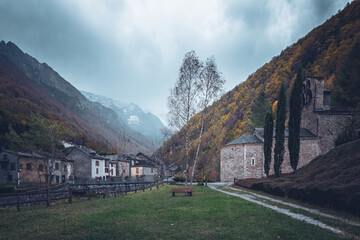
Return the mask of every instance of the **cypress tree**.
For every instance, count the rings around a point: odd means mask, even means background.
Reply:
[[[300,143],[300,132],[301,114],[302,100],[301,96],[302,88],[302,71],[301,66],[298,70],[297,76],[294,83],[291,93],[290,100],[290,106],[289,127],[289,131],[288,146],[290,158],[290,163],[294,173],[297,169],[299,159]]]
[[[273,116],[271,111],[266,114],[264,128],[264,170],[266,175],[269,176],[269,172],[270,168],[272,153],[273,130]]]
[[[255,128],[265,126],[263,125],[264,123],[266,114],[271,111],[271,107],[269,103],[266,98],[266,94],[263,90],[255,97],[254,102],[254,103],[251,109],[251,113],[250,118],[251,122],[251,126]]]
[[[282,82],[278,98],[278,102],[276,114],[276,127],[275,138],[274,159],[274,168],[275,174],[278,178],[280,175],[280,167],[283,161],[284,153],[284,134],[285,130],[286,110],[286,101],[285,88],[283,83]]]

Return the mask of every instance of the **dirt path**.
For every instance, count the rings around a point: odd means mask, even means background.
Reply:
[[[329,214],[321,212],[318,210],[305,207],[296,204],[285,202],[280,200],[265,196],[254,193],[249,191],[243,190],[236,188],[230,187],[231,183],[217,183],[213,184],[209,184],[209,187],[217,191],[240,198],[273,210],[298,220],[300,220],[308,223],[328,230],[338,234],[346,235],[350,235],[336,227],[333,227],[311,217],[299,213],[295,213],[290,210],[295,209],[299,209],[319,216],[328,218],[336,220],[356,227],[360,227],[360,223],[352,221]],[[279,205],[287,206],[287,208],[278,207]]]

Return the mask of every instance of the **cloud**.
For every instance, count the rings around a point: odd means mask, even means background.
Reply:
[[[227,81],[225,89],[229,90],[246,79],[246,77],[305,34],[345,6],[347,0],[257,0],[229,0],[225,1],[215,0],[126,0],[122,1],[114,0],[64,0],[60,1],[50,0],[1,0],[0,5],[0,37],[5,40],[11,40],[26,52],[38,59],[46,62],[79,89],[101,94],[126,102],[133,102],[154,113],[166,120],[166,102],[169,91],[177,77],[181,62],[186,52],[194,49],[203,60],[214,54],[219,67]]]

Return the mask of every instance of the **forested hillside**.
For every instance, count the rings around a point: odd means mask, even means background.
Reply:
[[[254,99],[263,89],[266,93],[267,99],[271,104],[275,101],[281,82],[284,82],[288,98],[291,87],[296,77],[297,69],[302,65],[305,76],[320,76],[325,78],[325,86],[332,91],[332,105],[345,105],[353,108],[360,107],[360,1],[357,0],[348,5],[340,12],[315,29],[292,45],[288,47],[266,64],[260,68],[245,81],[224,95],[209,108],[206,117],[206,124],[198,170],[205,173],[214,175],[214,170],[219,173],[220,149],[222,145],[239,137],[244,133],[252,131],[249,122],[249,118]],[[176,162],[181,165],[184,153],[182,145],[183,139],[182,130],[174,135],[158,150],[157,154],[163,156],[166,162]],[[190,154],[194,155],[200,122],[198,113],[192,120],[192,137]]]

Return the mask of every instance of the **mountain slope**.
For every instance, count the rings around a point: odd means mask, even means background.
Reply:
[[[112,110],[103,106],[99,103],[95,103],[87,100],[80,92],[45,63],[40,63],[34,58],[27,54],[22,52],[16,45],[11,42],[5,43],[3,40],[0,44],[0,54],[4,55],[21,71],[33,82],[40,88],[45,91],[76,116],[84,121],[98,132],[106,141],[108,145],[123,151],[143,151],[150,154],[154,149],[154,145],[149,141],[140,136],[131,136],[125,133],[126,126],[118,117],[116,113]]]
[[[289,47],[282,51],[280,55],[275,57],[268,63],[260,68],[245,81],[224,95],[209,108],[206,117],[207,124],[203,138],[203,142],[199,166],[204,166],[208,174],[215,169],[219,174],[220,149],[222,145],[239,137],[244,133],[251,131],[249,124],[249,117],[254,97],[264,89],[270,103],[274,102],[280,87],[282,80],[287,90],[287,97],[289,98],[290,90],[295,78],[298,67],[302,64],[305,76],[324,76],[326,87],[332,90],[333,104],[344,105],[355,107],[360,104],[360,25],[360,1],[356,0],[346,6],[343,11],[334,16]],[[167,141],[157,152],[168,162],[176,161],[181,164],[184,154],[181,143],[183,139],[183,132],[181,131]],[[190,154],[194,154],[198,128],[193,127],[199,124],[199,114],[192,119],[192,137]]]
[[[42,116],[53,121],[61,124],[73,133],[72,140],[83,138],[84,143],[94,146],[97,140],[105,144],[109,144],[105,138],[91,126],[81,119],[76,116],[68,110],[60,103],[46,92],[39,87],[36,83],[34,83],[22,72],[5,56],[0,53],[0,130],[1,134],[0,141],[2,146],[4,143],[4,133],[7,132],[9,123],[18,132],[25,130],[29,121],[31,121],[30,117],[31,113],[41,113]]]
[[[147,137],[156,144],[161,144],[163,139],[162,135],[161,130],[164,126],[158,117],[157,117],[151,113],[145,113],[140,107],[135,104],[128,104],[106,97],[83,91],[80,92],[89,100],[93,102],[99,102],[104,106],[109,108],[115,111],[118,117],[130,128],[141,133]]]

